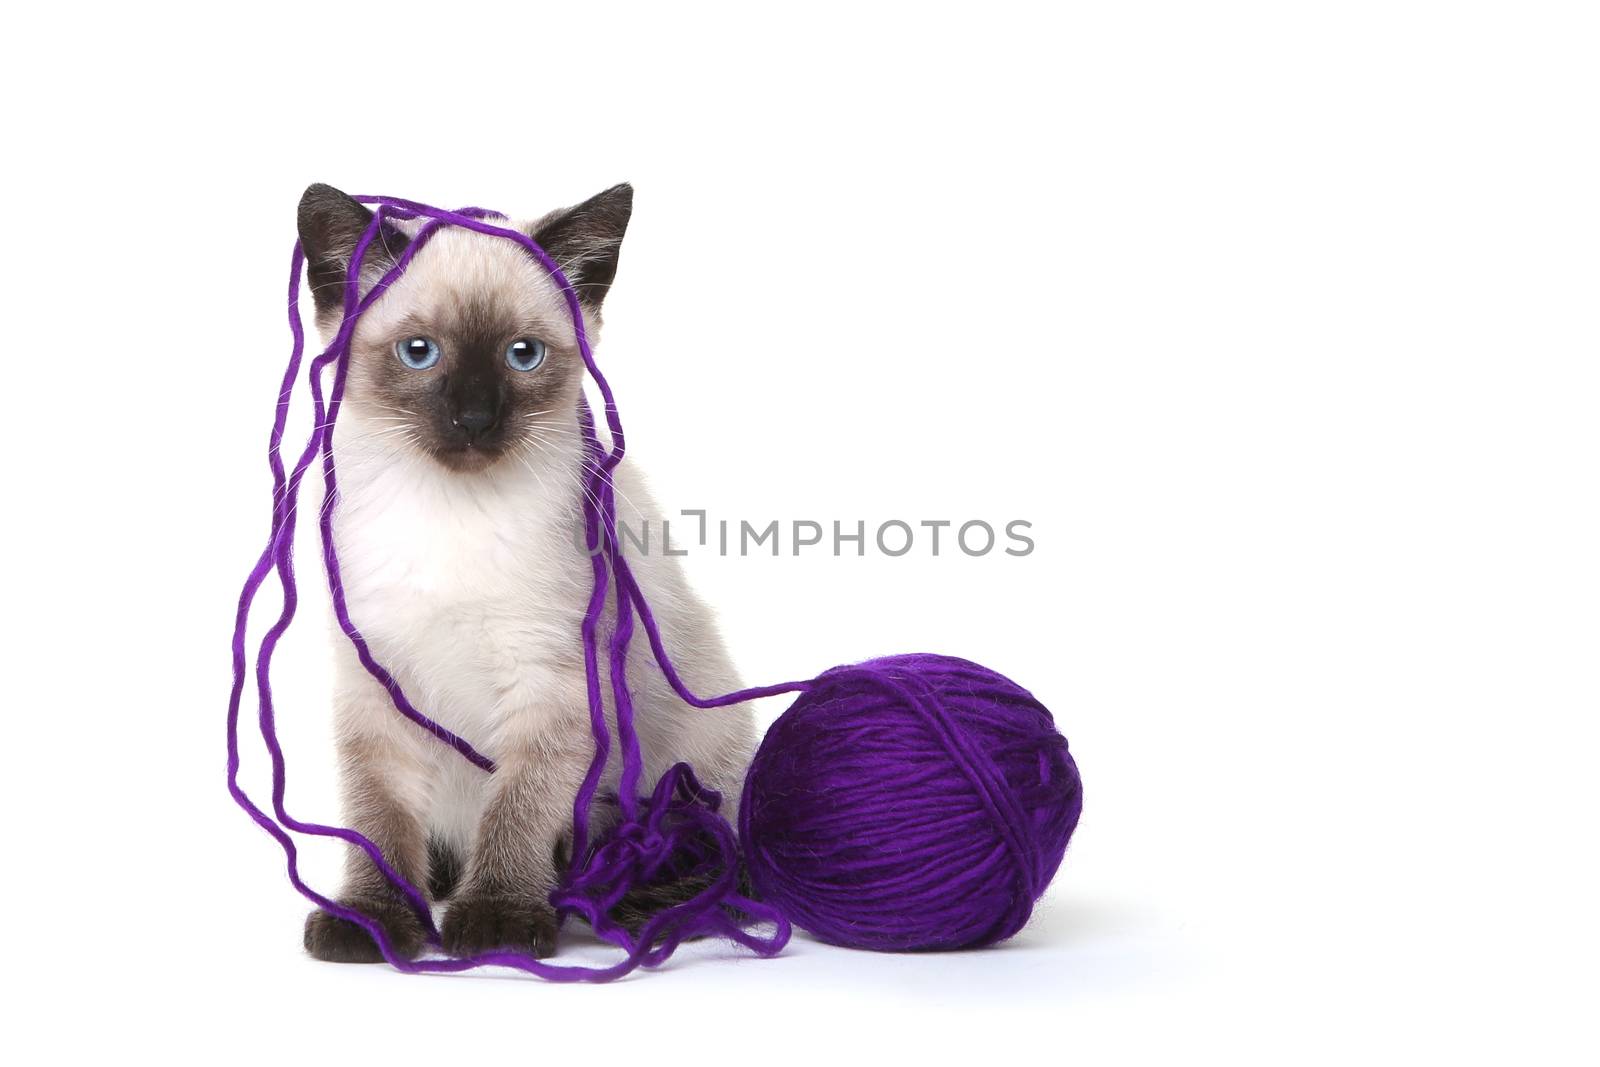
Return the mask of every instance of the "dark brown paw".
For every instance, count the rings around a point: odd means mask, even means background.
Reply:
[[[444,951],[457,956],[468,956],[499,949],[523,952],[538,957],[550,956],[555,950],[557,925],[554,911],[547,903],[531,898],[513,898],[468,895],[462,897],[449,907],[441,931]]]
[[[383,957],[374,939],[359,925],[336,917],[320,909],[307,916],[304,932],[304,945],[310,955],[321,961],[348,963],[383,963]],[[406,959],[415,958],[421,951],[425,938],[425,931],[415,914],[403,906],[390,904],[375,904],[353,901],[346,905],[381,921],[394,950]]]

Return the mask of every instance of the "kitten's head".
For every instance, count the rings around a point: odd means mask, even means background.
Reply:
[[[346,402],[365,434],[396,448],[415,449],[455,471],[480,471],[551,433],[572,433],[584,370],[566,300],[542,266],[514,241],[447,226],[426,241],[401,276],[359,320],[353,336]],[[530,235],[562,268],[579,297],[591,343],[598,337],[601,304],[613,279],[632,204],[632,187],[622,183],[572,208],[555,211],[534,222],[508,224]],[[370,210],[331,186],[316,184],[307,189],[299,205],[298,221],[320,330],[331,341],[342,319],[344,281],[354,247],[373,216]],[[362,277],[363,293],[393,266],[419,224],[387,225],[365,254]]]

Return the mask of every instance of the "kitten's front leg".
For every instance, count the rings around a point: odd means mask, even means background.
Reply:
[[[349,824],[376,844],[389,864],[411,884],[421,886],[427,871],[425,832],[416,797],[420,768],[403,743],[394,740],[346,735],[339,740],[345,812]],[[380,922],[396,953],[413,959],[424,945],[425,929],[405,896],[391,884],[362,849],[349,845],[344,883],[338,902]],[[304,947],[316,959],[335,962],[383,962],[377,944],[362,927],[318,909],[306,918]]]
[[[555,912],[549,900],[560,876],[556,858],[557,844],[570,825],[573,799],[583,776],[589,755],[565,744],[549,741],[523,745],[499,761],[492,794],[484,812],[464,883],[446,916],[441,931],[443,948],[454,955],[470,955],[496,949],[509,949],[543,957],[554,952],[557,926]]]

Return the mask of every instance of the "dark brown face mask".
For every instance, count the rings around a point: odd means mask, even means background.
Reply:
[[[562,411],[575,403],[583,368],[568,329],[526,320],[516,301],[492,292],[469,292],[429,317],[408,317],[386,336],[363,338],[361,355],[368,398],[388,420],[405,426],[407,440],[452,470],[471,471],[487,467],[524,442],[527,422]],[[530,227],[527,233],[562,267],[585,310],[596,315],[614,278],[631,210],[632,188],[624,183],[574,207],[555,212]],[[317,313],[324,323],[342,318],[344,284],[353,250],[373,217],[368,208],[330,186],[313,185],[306,191],[299,208],[299,228]],[[364,257],[363,274],[369,284],[395,264],[410,241],[405,232],[385,226]]]

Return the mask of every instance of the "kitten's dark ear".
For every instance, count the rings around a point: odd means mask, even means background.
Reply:
[[[573,285],[580,300],[591,309],[598,309],[615,277],[623,238],[631,215],[634,188],[623,182],[575,206],[551,213],[532,227],[530,236],[554,258]]]
[[[305,190],[298,207],[298,230],[307,261],[310,286],[319,314],[342,311],[344,282],[355,246],[372,219],[372,211],[332,186],[316,182]],[[392,226],[385,225],[383,231],[368,249],[363,262],[363,278],[369,284],[390,267],[407,244],[407,238]]]

